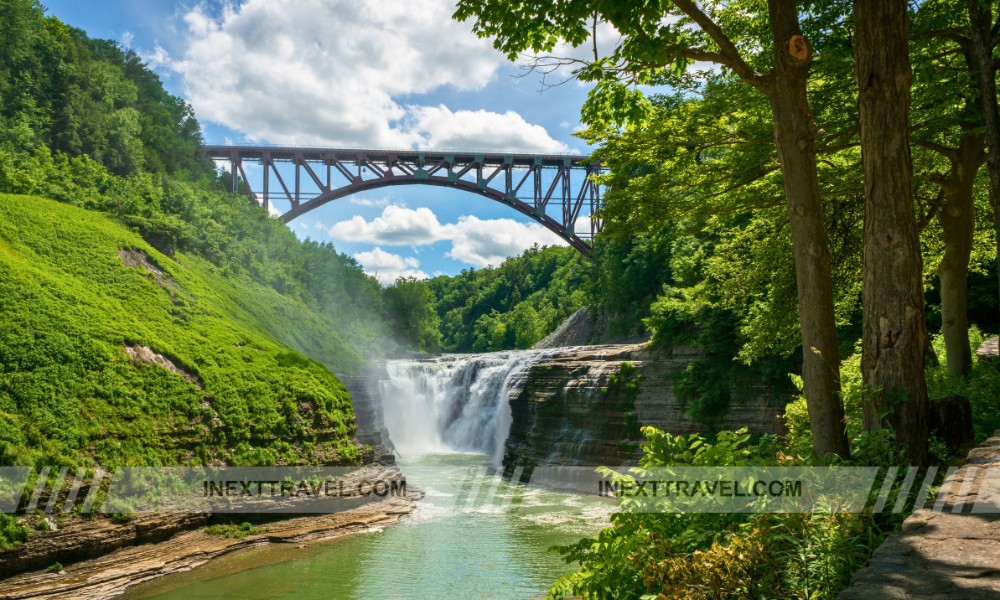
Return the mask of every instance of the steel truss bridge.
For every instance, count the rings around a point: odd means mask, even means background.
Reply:
[[[205,146],[203,152],[209,159],[227,167],[232,175],[232,191],[245,190],[254,202],[267,209],[276,209],[275,202],[290,207],[279,216],[287,223],[331,201],[353,194],[389,186],[417,184],[447,187],[475,193],[506,205],[533,219],[555,233],[585,255],[589,254],[594,237],[602,228],[600,213],[602,202],[601,191],[592,176],[601,172],[601,165],[587,156],[402,150],[331,149],[254,146]]]

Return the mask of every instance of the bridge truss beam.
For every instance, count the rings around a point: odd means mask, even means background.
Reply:
[[[332,201],[352,194],[388,186],[420,184],[454,188],[481,195],[511,207],[548,228],[585,255],[589,254],[594,237],[602,228],[600,213],[602,203],[601,190],[591,177],[601,172],[600,164],[585,156],[488,153],[235,146],[206,146],[203,151],[207,157],[226,166],[232,175],[232,191],[244,190],[256,204],[270,209],[276,200],[290,207],[279,216],[286,223]],[[589,227],[577,228],[577,222],[582,216],[589,217]]]

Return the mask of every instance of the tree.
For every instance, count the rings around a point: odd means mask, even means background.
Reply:
[[[407,342],[417,349],[429,352],[439,351],[441,345],[440,320],[434,309],[434,298],[432,293],[424,283],[414,278],[400,278],[384,291],[389,315],[394,323],[394,330]]]
[[[946,0],[928,0],[921,3],[913,14],[911,40],[915,39],[913,105],[925,111],[913,116],[914,142],[946,159],[946,171],[931,174],[931,179],[939,189],[939,200],[923,199],[940,225],[944,254],[938,267],[941,284],[942,331],[946,342],[949,372],[967,375],[972,361],[967,329],[967,297],[969,254],[975,250],[973,235],[978,229],[973,213],[976,209],[975,181],[978,170],[989,157],[984,151],[991,131],[997,127],[994,78],[981,76],[981,53],[991,54],[1000,38],[995,24],[990,38],[982,43],[984,33],[970,26],[970,19],[988,23],[994,2],[961,4]],[[995,202],[999,196],[993,171],[1000,170],[1000,160],[990,166],[988,202],[993,218],[982,222],[989,223],[990,236],[996,243],[1000,218]],[[1000,254],[993,253],[992,261],[1000,260]]]
[[[941,292],[941,331],[945,341],[948,370],[957,375],[967,375],[973,366],[968,331],[968,277],[975,236],[976,186],[977,175],[985,160],[983,119],[971,42],[963,38],[959,42],[940,33],[966,21],[965,7],[947,1],[931,0],[921,4],[913,14],[911,29],[913,74],[911,143],[914,149],[915,194],[918,204],[918,222],[922,230],[936,221],[940,232],[941,257],[925,252],[924,262],[936,266]],[[929,192],[921,189],[921,183],[931,183]]]
[[[968,49],[973,59],[972,64],[979,81],[980,100],[982,105],[986,144],[988,150],[989,192],[990,201],[994,212],[994,228],[997,245],[997,261],[998,293],[1000,293],[1000,113],[998,109],[996,76],[997,64],[993,57],[993,51],[1000,41],[1000,23],[993,24],[991,0],[967,0],[968,11],[970,26],[966,35],[956,32],[949,33]]]
[[[726,33],[720,23],[724,23],[731,29],[761,27],[761,10],[755,5],[729,3],[702,10],[691,0],[644,4],[622,3],[615,0],[590,0],[558,4],[546,3],[521,4],[503,0],[459,0],[456,19],[475,18],[474,30],[481,36],[494,38],[494,45],[514,60],[522,51],[551,52],[561,38],[576,47],[593,38],[594,60],[566,59],[535,63],[543,68],[575,64],[577,77],[597,83],[582,112],[589,121],[619,122],[641,118],[646,109],[640,96],[627,84],[656,84],[678,79],[692,61],[708,61],[721,65],[768,98],[771,108],[774,136],[781,165],[793,246],[803,348],[803,376],[816,452],[821,457],[832,453],[847,457],[848,449],[843,420],[845,414],[839,395],[839,365],[829,243],[819,191],[816,160],[816,129],[805,90],[812,53],[809,41],[802,34],[795,0],[769,0],[767,14],[772,54],[771,69],[763,74],[755,65],[768,62],[764,56],[746,57],[737,42]],[[622,36],[610,56],[600,56],[594,33],[599,19],[608,22],[619,31]]]
[[[944,251],[937,268],[941,291],[942,333],[945,343],[948,372],[966,376],[972,369],[972,355],[968,330],[968,282],[969,266],[973,248],[975,224],[974,185],[977,173],[985,158],[983,151],[983,133],[964,123],[957,148],[935,145],[935,150],[948,158],[948,173],[934,180],[940,188],[941,206],[935,210],[936,218],[941,228]]]
[[[863,279],[863,304],[864,310],[862,371],[865,384],[876,390],[871,401],[865,407],[865,426],[871,430],[890,423],[901,446],[914,464],[923,464],[927,458],[927,395],[924,371],[924,356],[927,342],[922,281],[922,260],[914,211],[912,164],[909,142],[909,120],[911,73],[908,46],[907,0],[855,1],[855,46],[862,155],[866,198]]]

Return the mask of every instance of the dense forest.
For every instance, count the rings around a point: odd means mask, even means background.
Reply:
[[[793,1],[763,8],[738,2],[703,10],[689,1],[620,11],[600,0],[574,7],[530,8],[531,19],[500,0],[486,3],[460,2],[457,15],[515,60],[524,52],[541,53],[531,66],[539,70],[575,65],[575,76],[594,85],[581,114],[588,127],[580,136],[598,145],[597,156],[608,166],[605,226],[584,284],[587,304],[614,316],[622,327],[644,327],[659,344],[704,333],[715,322],[720,339],[726,330],[736,359],[749,364],[772,358],[795,358],[810,405],[817,453],[849,456],[841,424],[843,411],[837,365],[862,339],[864,384],[879,391],[872,406],[881,406],[896,392],[910,395],[915,404],[898,406],[884,417],[864,416],[869,430],[891,424],[912,459],[922,463],[927,434],[921,414],[926,404],[924,364],[940,358],[950,373],[961,377],[972,371],[970,324],[990,332],[998,329],[997,210],[988,150],[993,110],[987,105],[996,85],[981,82],[974,26],[987,14],[946,2],[923,2],[916,8],[869,16],[848,2],[825,2],[799,10]],[[868,106],[856,83],[868,59],[889,61],[885,45],[864,48],[867,18],[902,24],[892,59],[905,88],[897,101]],[[590,61],[548,55],[559,39],[577,45],[591,37],[594,19],[606,21],[624,34],[611,55]],[[948,351],[932,359],[927,332],[939,332]],[[674,90],[647,96],[637,84]],[[871,343],[891,344],[892,353],[864,346]],[[873,70],[872,82],[888,76]]]
[[[169,94],[136,54],[46,16],[38,1],[13,0],[0,7],[0,214],[0,464],[156,464],[221,461],[239,464],[357,461],[366,450],[350,442],[352,417],[346,393],[331,374],[354,373],[371,357],[406,352],[472,352],[531,347],[582,307],[599,323],[591,342],[644,338],[665,351],[677,343],[697,345],[704,355],[674,382],[691,415],[706,423],[728,408],[741,381],[766,381],[795,395],[786,412],[788,437],[756,439],[735,431],[680,438],[646,427],[643,465],[919,465],[954,460],[954,451],[927,424],[928,406],[945,397],[967,398],[978,440],[1000,427],[1000,369],[972,357],[984,334],[1000,331],[997,260],[1000,255],[1000,122],[996,99],[994,2],[816,2],[800,10],[793,1],[712,3],[705,11],[687,0],[626,7],[614,0],[512,6],[508,0],[461,0],[457,14],[513,58],[536,51],[535,68],[570,67],[594,88],[581,114],[588,127],[582,134],[608,168],[605,227],[589,259],[566,247],[535,248],[494,267],[426,280],[402,279],[384,288],[330,244],[302,240],[243,196],[229,193],[229,177],[199,156],[200,128],[188,104]],[[601,598],[680,597],[696,588],[705,597],[833,597],[884,536],[900,524],[898,515],[651,515],[623,512],[598,536],[561,550],[580,570],[557,582],[551,594]],[[577,46],[590,38],[598,18],[623,34],[612,54],[589,61],[548,57],[561,39]],[[149,347],[182,365],[189,379],[133,364],[121,348]],[[127,249],[150,260],[148,273],[107,261]],[[177,439],[154,439],[154,422],[165,423]],[[7,521],[1,521],[0,546],[19,534]],[[217,420],[215,433],[184,427]]]
[[[200,156],[201,130],[186,102],[169,94],[137,55],[109,41],[96,40],[46,14],[36,1],[0,3],[0,187],[0,293],[3,317],[0,327],[0,464],[116,465],[198,463],[263,464],[309,462],[357,463],[367,450],[353,440],[354,418],[347,392],[331,373],[354,373],[372,352],[391,352],[395,347],[384,320],[383,290],[355,261],[325,244],[299,241],[284,225],[242,197],[226,192],[226,177]],[[177,374],[147,365],[152,361],[166,361]]]
[[[188,464],[358,464],[370,457],[371,449],[357,444],[351,397],[333,374],[353,373],[366,364],[366,355],[394,352],[397,346],[384,319],[384,291],[355,261],[326,244],[299,241],[288,228],[242,196],[229,193],[227,177],[200,156],[201,130],[186,102],[169,94],[136,54],[110,41],[93,39],[46,13],[37,1],[0,2],[0,7],[0,182],[0,465],[58,464],[69,467]],[[0,515],[0,550],[25,540],[26,529],[6,515]]]
[[[186,102],[167,93],[156,75],[145,67],[137,54],[110,41],[89,39],[85,33],[46,15],[38,2],[20,0],[0,5],[0,24],[6,33],[0,41],[0,192],[38,195],[109,214],[141,235],[164,253],[187,252],[204,259],[225,276],[249,279],[308,306],[328,324],[324,331],[268,316],[269,333],[338,372],[351,372],[359,367],[366,353],[392,351],[391,335],[384,322],[383,293],[375,280],[364,274],[357,262],[325,243],[300,242],[289,229],[241,196],[226,193],[228,175],[216,173],[213,164],[200,156],[201,130]]]
[[[596,154],[608,168],[604,232],[598,242],[590,288],[621,297],[587,299],[631,326],[639,319],[657,346],[693,341],[708,353],[687,384],[700,384],[701,411],[725,406],[735,367],[790,373],[801,394],[785,411],[789,434],[780,440],[752,440],[743,431],[685,438],[647,427],[642,467],[777,464],[923,465],[946,462],[954,451],[929,422],[937,400],[959,397],[969,401],[978,440],[1000,427],[1000,375],[996,362],[975,362],[972,355],[984,332],[997,332],[1000,243],[1000,121],[996,91],[997,3],[988,0],[904,2],[754,2],[696,3],[688,0],[624,6],[613,0],[524,5],[503,0],[460,0],[456,16],[510,57],[547,76],[565,70],[593,87],[580,114],[587,127],[580,135],[600,148]],[[604,532],[561,550],[579,570],[557,582],[549,595],[606,598],[834,597],[898,520],[888,515],[653,515],[629,511],[627,499]],[[596,40],[602,23],[615,28],[618,39]],[[627,285],[617,276],[632,269]]]

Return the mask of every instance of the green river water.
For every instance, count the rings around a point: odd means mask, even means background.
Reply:
[[[534,487],[515,486],[492,475],[485,465],[488,457],[478,454],[449,453],[423,456],[413,462],[400,464],[409,484],[421,488],[427,494],[414,513],[384,531],[354,535],[302,548],[291,545],[272,545],[223,557],[186,573],[164,577],[132,590],[126,597],[165,600],[201,600],[229,598],[271,600],[406,598],[431,599],[514,599],[541,598],[555,579],[573,569],[548,548],[594,534],[605,524],[612,506],[594,496],[573,495]]]

